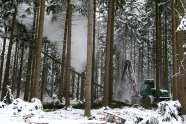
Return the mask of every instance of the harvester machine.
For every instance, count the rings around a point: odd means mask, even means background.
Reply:
[[[145,80],[143,84],[142,84],[139,92],[137,89],[137,84],[135,80],[135,77],[134,72],[132,66],[132,64],[130,60],[127,60],[124,67],[121,79],[121,82],[125,82],[124,81],[124,77],[128,78],[128,83],[127,81],[128,88],[126,88],[130,91],[128,91],[131,95],[131,104],[151,104],[155,102],[156,102],[156,90],[154,80],[152,79]],[[163,90],[161,88],[159,92],[160,94],[160,99],[161,101],[165,100],[169,100],[170,98],[169,94],[167,90]],[[121,83],[123,84],[125,83]]]

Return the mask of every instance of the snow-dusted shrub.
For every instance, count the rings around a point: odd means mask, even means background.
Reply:
[[[181,103],[180,105],[179,101],[163,101],[158,104],[158,108],[157,110],[158,114],[160,114],[162,118],[162,121],[166,121],[168,122],[173,120],[178,121],[182,121],[181,117],[179,116],[179,112],[181,108]]]
[[[19,116],[17,117],[22,117],[22,119],[27,120],[25,119],[30,118],[36,116],[42,117],[42,113],[43,113],[42,109],[43,109],[41,102],[41,101],[35,98],[34,97],[31,101],[31,103],[25,102],[19,98],[17,100],[16,98],[13,102],[9,107],[13,109],[14,110],[13,112],[13,116],[15,117]]]
[[[38,110],[42,110],[43,108],[43,107],[40,100],[36,98],[32,98],[31,101],[32,103],[30,104],[33,104],[35,109]]]
[[[157,118],[153,117],[152,117],[144,124],[159,124],[159,122]]]
[[[48,104],[56,106],[54,105],[62,105],[62,104],[58,98],[57,95],[54,94],[51,99],[50,97],[45,98],[43,103],[46,105]],[[63,101],[63,100],[62,99],[62,101]]]
[[[13,98],[13,94],[12,96],[11,90],[9,85],[6,86],[7,92],[5,97],[4,97],[2,102],[4,102],[6,104],[11,104],[12,103],[14,99]]]

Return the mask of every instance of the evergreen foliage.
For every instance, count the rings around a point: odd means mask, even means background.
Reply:
[[[8,105],[12,103],[14,99],[12,93],[11,94],[11,89],[9,85],[7,85],[6,90],[7,88],[7,92],[5,97],[4,97],[2,102]]]

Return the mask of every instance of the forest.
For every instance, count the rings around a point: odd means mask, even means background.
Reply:
[[[59,104],[66,108],[70,107],[76,100],[76,105],[83,106],[85,116],[91,117],[91,109],[98,106],[105,107],[120,103],[130,105],[138,104],[151,106],[165,100],[176,101],[178,100],[181,106],[181,114],[186,116],[186,32],[186,0],[86,0],[1,0],[0,5],[0,101],[2,101],[0,108],[5,104],[11,104],[13,100],[19,98],[29,103],[36,98],[44,105],[51,104]],[[148,89],[147,93],[144,89]]]

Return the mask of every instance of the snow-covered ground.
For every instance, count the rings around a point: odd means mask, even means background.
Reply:
[[[40,101],[37,99],[32,99],[32,103],[25,102],[20,99],[15,99],[12,104],[6,105],[5,103],[1,102],[0,103],[0,124],[25,124],[28,118],[31,122],[35,122],[40,123],[38,122],[53,124],[69,124],[86,123],[95,122],[93,123],[102,122],[107,122],[107,124],[115,123],[113,117],[108,115],[112,114],[124,119],[119,119],[120,122],[125,120],[125,124],[177,124],[181,124],[183,123],[183,119],[178,115],[178,113],[177,109],[181,106],[179,102],[178,101],[160,102],[159,105],[158,109],[147,110],[140,106],[118,108],[112,109],[108,107],[104,107],[99,109],[95,109],[91,110],[91,115],[93,115],[89,118],[88,118],[84,116],[84,110],[82,109],[75,109],[71,107],[57,110],[56,111],[48,112],[43,111],[42,105]]]

